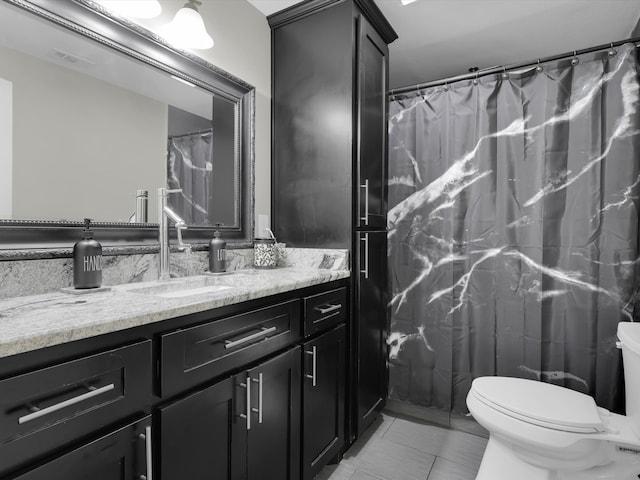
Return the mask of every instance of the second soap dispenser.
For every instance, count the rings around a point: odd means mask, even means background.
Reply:
[[[214,233],[214,238],[210,241],[209,250],[209,271],[213,273],[221,273],[226,271],[226,243],[220,236],[219,228],[221,224],[217,223],[216,226],[216,230]]]

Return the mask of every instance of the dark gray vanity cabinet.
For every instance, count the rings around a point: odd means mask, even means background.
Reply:
[[[387,320],[386,218],[387,212],[387,127],[388,45],[398,37],[372,0],[307,0],[268,18],[272,31],[273,114],[272,121],[272,221],[275,234],[280,240],[295,247],[349,248],[353,261],[352,320],[348,338],[350,353],[348,379],[350,386],[348,411],[351,419],[347,439],[352,440],[367,427],[384,404],[386,393],[387,350],[386,346]],[[370,243],[366,242],[364,232],[370,232]],[[370,267],[364,275],[364,264]],[[365,363],[370,372],[361,368]]]
[[[299,478],[299,443],[296,437],[300,427],[300,401],[299,397],[300,377],[299,346],[256,366],[159,409],[160,430],[161,434],[159,455],[162,480],[175,480],[209,478],[254,480],[267,479],[293,480]]]
[[[308,479],[339,453],[344,446],[346,326],[349,318],[349,279],[344,279],[170,319],[0,359],[0,480],[173,480],[215,478],[234,480],[295,480]]]

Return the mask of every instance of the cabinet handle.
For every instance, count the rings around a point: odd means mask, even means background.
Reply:
[[[225,349],[232,348],[242,344],[256,339],[269,334],[270,333],[275,332],[277,328],[274,326],[268,328],[263,326],[260,331],[246,337],[244,337],[238,340],[233,341],[229,340],[225,340]]]
[[[145,434],[140,434],[140,438],[145,440],[146,462],[146,475],[140,475],[138,480],[152,480],[152,441],[151,426],[145,426]]]
[[[339,310],[343,307],[342,306],[341,304],[326,304],[328,305],[318,306],[314,307],[314,310],[318,311],[321,315],[323,315],[331,313]]]
[[[240,383],[240,387],[246,388],[246,414],[240,414],[239,417],[246,419],[247,430],[251,430],[251,414],[250,416],[251,408],[251,379],[249,375],[247,375],[246,383]]]
[[[252,379],[253,382],[258,383],[258,408],[252,408],[252,412],[258,413],[258,420],[259,424],[263,424],[263,374],[259,373],[258,379]]]
[[[43,409],[39,409],[36,407],[32,407],[37,410],[34,412],[18,418],[18,423],[23,424],[52,413],[64,408],[100,395],[112,390],[116,387],[113,383],[99,388],[89,387],[89,391],[85,393]]]
[[[369,278],[369,235],[368,233],[364,233],[364,237],[361,237],[361,241],[365,242],[364,243],[365,250],[364,255],[364,269],[360,269],[360,273],[364,274],[364,278],[367,279]]]
[[[369,206],[369,180],[367,177],[364,184],[359,186],[361,187],[359,188],[364,188],[365,192],[365,211],[364,216],[360,218],[364,223],[365,226],[368,226]]]
[[[312,381],[312,386],[316,388],[317,372],[317,348],[314,344],[311,351],[305,351],[305,353],[312,356],[312,374],[310,375],[305,375],[306,378],[310,378]]]

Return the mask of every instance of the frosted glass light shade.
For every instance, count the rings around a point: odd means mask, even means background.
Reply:
[[[109,10],[125,17],[132,18],[153,18],[159,16],[162,9],[158,0],[98,0],[99,3]]]
[[[187,4],[177,12],[172,21],[167,25],[160,29],[158,33],[174,46],[181,48],[206,49],[213,47],[214,41],[207,32],[202,18],[195,7]]]

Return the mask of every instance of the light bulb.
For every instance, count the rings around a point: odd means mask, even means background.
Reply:
[[[178,11],[172,21],[167,25],[160,29],[158,33],[166,39],[171,44],[179,48],[207,49],[213,47],[214,42],[207,32],[202,18],[193,4],[187,4]]]

